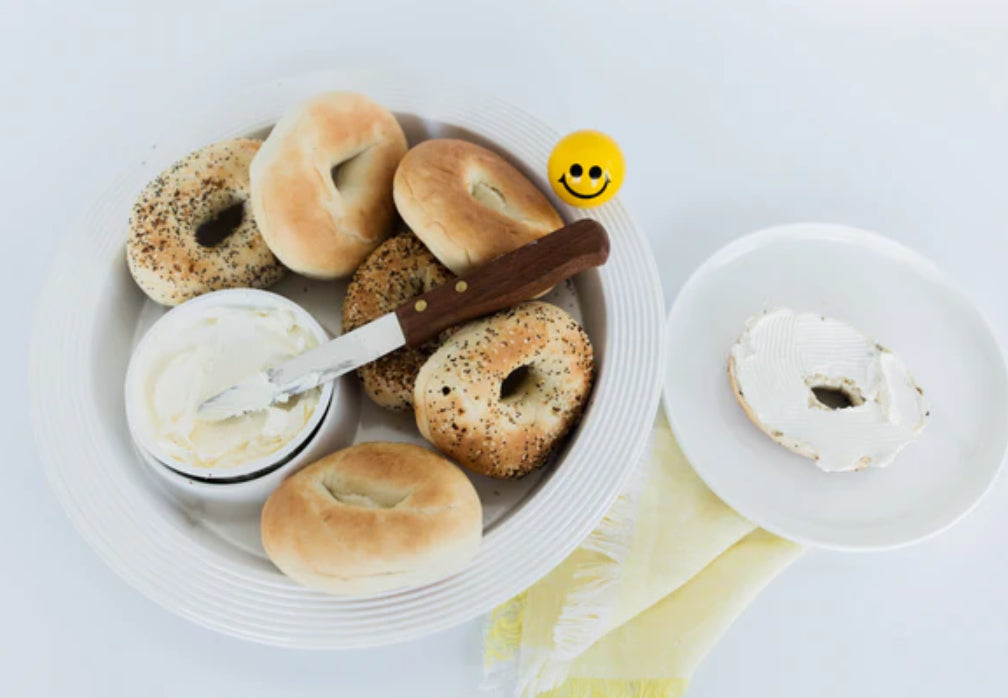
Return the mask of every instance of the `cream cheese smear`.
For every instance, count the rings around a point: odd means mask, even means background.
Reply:
[[[851,325],[818,314],[779,308],[751,317],[730,354],[729,370],[736,396],[751,419],[772,438],[793,451],[813,459],[822,470],[830,472],[887,466],[899,452],[920,435],[929,414],[921,390],[900,358]]]
[[[286,402],[224,420],[201,419],[197,414],[198,407],[206,399],[262,370],[283,362],[317,345],[317,340],[310,330],[300,325],[294,313],[285,309],[223,306],[208,308],[203,312],[173,325],[170,332],[159,332],[156,342],[148,349],[140,387],[146,419],[159,448],[166,454],[193,467],[218,468],[234,467],[269,455],[281,449],[303,429],[310,420],[320,397],[318,388],[293,397]]]

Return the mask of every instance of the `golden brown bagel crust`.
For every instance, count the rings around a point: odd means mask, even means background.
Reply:
[[[413,234],[406,232],[383,242],[355,272],[348,286],[343,306],[343,331],[348,332],[393,310],[401,304],[450,280],[453,276]],[[359,368],[357,372],[369,397],[380,406],[395,410],[405,410],[412,406],[414,382],[419,369],[440,344],[439,340],[429,342],[417,348],[404,347]],[[442,341],[451,332],[443,334]]]
[[[233,232],[215,246],[207,247],[197,242],[197,229],[227,208],[246,201],[249,196],[249,164],[262,143],[256,140],[236,139],[208,145],[177,161],[148,184],[138,196],[131,213],[126,250],[128,266],[135,281],[152,300],[165,305],[175,305],[210,291],[239,287],[265,288],[279,280],[286,272],[261,236],[249,207],[245,203],[242,219]]]
[[[414,409],[418,427],[424,437],[453,460],[481,474],[498,478],[520,477],[541,465],[579,419],[591,387],[594,367],[592,344],[579,324],[563,310],[545,302],[528,302],[463,327],[448,339],[421,368],[414,386]],[[501,398],[503,380],[521,366],[528,366],[528,373],[512,395]]]
[[[307,587],[335,594],[363,595],[431,582],[460,570],[476,554],[482,535],[482,509],[473,485],[457,466],[427,449],[412,444],[373,442],[358,444],[320,459],[284,481],[263,506],[261,525],[262,544],[269,557],[281,571]]]
[[[528,179],[499,155],[472,143],[454,139],[432,139],[416,145],[403,158],[396,172],[393,189],[396,206],[403,220],[443,264],[457,274],[461,274],[562,227],[563,221],[544,194]]]
[[[395,211],[391,193],[393,174],[407,147],[403,131],[391,112],[361,94],[333,92],[320,95],[292,109],[276,124],[250,168],[252,211],[267,243],[281,261],[295,271],[315,278],[334,278],[348,276],[389,233]]]

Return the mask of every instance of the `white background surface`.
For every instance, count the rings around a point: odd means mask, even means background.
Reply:
[[[488,87],[561,130],[597,126],[622,142],[629,164],[623,199],[653,240],[668,303],[691,269],[721,244],[753,229],[804,218],[835,221],[881,231],[938,260],[975,298],[1003,341],[1008,337],[1008,80],[1008,9],[994,2],[887,0],[646,2],[610,15],[588,3],[446,3],[435,11],[429,3],[233,3],[218,12],[209,1],[158,3],[139,9],[97,1],[86,8],[6,0],[0,10],[3,231],[3,298],[11,325],[0,350],[12,386],[2,409],[4,482],[0,527],[6,534],[0,590],[0,695],[473,696],[481,670],[480,624],[475,622],[418,642],[366,652],[311,654],[261,647],[214,634],[162,611],[110,573],[73,530],[48,489],[32,443],[26,410],[27,333],[47,263],[63,231],[117,172],[139,157],[174,121],[244,84],[314,69],[350,65],[429,71],[449,80]],[[1008,650],[1008,480],[1002,478],[979,508],[955,529],[925,544],[886,554],[852,555],[812,551],[781,576],[736,623],[698,671],[689,696],[982,696],[1008,693],[1004,659]]]

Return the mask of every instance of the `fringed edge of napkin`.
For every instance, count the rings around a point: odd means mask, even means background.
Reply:
[[[554,648],[550,651],[539,651],[541,656],[522,656],[522,652],[529,653],[531,648],[522,648],[522,616],[525,610],[526,594],[522,593],[492,610],[484,629],[484,678],[480,689],[486,691],[500,691],[506,686],[514,687],[516,696],[533,696],[558,687],[565,682],[573,660],[595,642],[601,634],[597,629],[606,623],[614,609],[621,567],[630,550],[635,529],[637,504],[648,475],[645,457],[641,457],[623,489],[601,521],[578,547],[598,554],[601,559],[581,567],[574,574],[575,590],[568,595],[560,612],[553,636]],[[525,665],[524,677],[519,676],[519,665]],[[650,439],[643,453],[649,453]]]
[[[598,629],[606,626],[615,608],[615,602],[623,563],[629,554],[635,530],[638,501],[649,474],[646,459],[641,458],[631,475],[626,487],[594,530],[581,544],[581,548],[598,553],[602,558],[594,562],[582,565],[574,574],[574,590],[567,595],[553,633],[554,648],[553,659],[559,663],[570,663],[603,635]],[[644,454],[651,452],[650,438]]]
[[[526,601],[526,592],[522,592],[496,608],[491,613],[484,627],[483,638],[484,660],[484,675],[480,690],[491,691],[499,690],[506,685],[514,685],[517,681],[519,653],[521,644],[523,615]]]

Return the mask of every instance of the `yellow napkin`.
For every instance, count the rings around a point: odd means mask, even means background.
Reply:
[[[563,563],[526,591],[494,610],[488,623],[485,647],[487,687],[513,684],[518,697],[581,698],[671,698],[682,695],[694,670],[721,635],[770,580],[801,553],[802,547],[756,528],[720,501],[695,474],[677,445],[663,414],[658,415],[647,452],[626,492],[619,497],[598,527]]]

